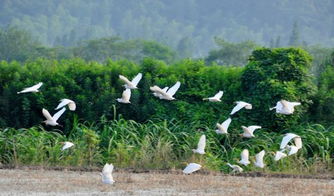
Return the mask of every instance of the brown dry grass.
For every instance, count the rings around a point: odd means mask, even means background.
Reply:
[[[114,173],[114,178],[117,182],[113,185],[106,185],[102,183],[98,172],[62,171],[38,170],[9,170],[5,169],[0,171],[0,195],[97,195],[334,195],[334,180],[286,178],[254,177],[245,177],[195,174],[191,175],[152,173],[134,173],[118,171]]]

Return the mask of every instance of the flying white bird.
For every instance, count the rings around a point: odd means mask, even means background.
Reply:
[[[124,90],[122,94],[122,98],[117,98],[116,100],[121,103],[131,103],[130,100],[131,94],[131,90],[128,88]]]
[[[113,180],[112,173],[114,167],[113,164],[110,164],[106,163],[103,168],[102,173],[100,173],[102,177],[102,182],[106,184],[112,184],[116,181]]]
[[[138,73],[133,79],[132,81],[129,81],[125,76],[121,75],[119,75],[119,78],[126,83],[124,86],[125,88],[130,89],[137,89],[137,84],[138,84],[142,77],[142,73]]]
[[[229,163],[226,164],[233,169],[232,172],[233,173],[239,173],[243,172],[243,170],[240,166],[236,165],[232,165]]]
[[[183,171],[184,174],[190,174],[194,172],[199,170],[199,168],[200,170],[202,166],[196,163],[190,163],[190,165],[189,163]]]
[[[278,161],[283,158],[287,156],[287,154],[282,151],[276,151],[278,152],[274,153],[275,157],[274,158],[275,161]]]
[[[286,149],[289,150],[288,155],[289,156],[297,153],[299,149],[297,146],[292,145],[288,145],[287,144]]]
[[[244,132],[243,134],[239,134],[243,137],[248,138],[255,137],[254,134],[253,134],[256,129],[260,129],[263,127],[259,126],[252,126],[244,127],[246,126],[241,126]]]
[[[227,134],[228,128],[232,120],[233,119],[229,118],[226,120],[221,124],[217,123],[216,125],[218,129],[216,130],[215,130],[217,134]]]
[[[250,110],[248,109],[252,109],[252,105],[248,103],[241,101],[237,101],[236,104],[237,104],[232,110],[230,114],[231,115],[232,115],[241,109],[244,108]]]
[[[278,101],[275,107],[270,108],[270,110],[276,109],[276,113],[290,115],[291,113],[292,115],[294,111],[294,107],[302,104],[299,102],[291,102],[284,100],[280,100],[282,101]]]
[[[161,99],[162,95],[162,94],[155,92],[153,92],[153,94],[156,98],[157,97]],[[166,93],[169,87],[164,87],[166,88],[161,89],[162,91]]]
[[[60,124],[57,121],[61,115],[65,112],[66,109],[64,108],[60,110],[52,116],[50,114],[47,110],[43,108],[42,111],[42,112],[44,116],[47,120],[43,121],[46,125],[48,125],[55,126]]]
[[[181,84],[178,80],[175,85],[168,89],[167,91],[166,87],[163,89],[162,89],[159,87],[155,85],[156,86],[150,87],[151,92],[152,90],[154,94],[155,93],[156,93],[155,97],[157,95],[160,99],[171,100],[175,100],[175,98],[173,97],[175,93],[176,93],[179,88]],[[165,89],[166,89],[165,91],[164,89]]]
[[[76,107],[76,106],[75,102],[69,99],[61,99],[59,104],[56,108],[55,110],[57,110],[67,105],[68,105],[68,106],[71,111],[75,111]]]
[[[63,151],[75,145],[71,142],[62,142],[63,146],[62,147],[62,151]]]
[[[39,92],[39,88],[44,84],[41,82],[40,82],[39,83],[33,86],[25,88],[21,91],[19,92],[16,93],[18,94],[32,92]]]
[[[214,97],[205,98],[202,100],[209,100],[211,102],[221,102],[221,98],[223,95],[223,91],[219,91],[218,93],[214,95]]]
[[[202,135],[199,140],[197,147],[197,149],[193,149],[193,151],[194,153],[205,154],[205,153],[204,149],[205,151],[206,140],[206,136],[204,135]]]
[[[293,133],[287,133],[283,138],[280,145],[280,149],[285,149],[285,148],[289,142],[293,139],[296,147],[299,149],[302,148],[302,144],[301,137]]]
[[[241,161],[240,159],[239,163],[246,166],[249,164],[250,164],[249,157],[249,153],[248,149],[244,149],[241,153]]]
[[[265,155],[265,151],[263,150],[257,154],[256,154],[255,158],[256,156],[256,160],[254,164],[255,166],[260,168],[264,168],[265,165],[263,161],[264,155]]]

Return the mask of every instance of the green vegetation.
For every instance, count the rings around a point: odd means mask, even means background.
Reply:
[[[296,48],[276,49],[260,48],[252,52],[247,65],[243,67],[206,66],[204,61],[186,59],[168,66],[162,61],[146,58],[139,64],[124,60],[118,61],[109,60],[102,64],[95,62],[87,62],[81,59],[61,60],[62,61],[40,59],[23,63],[0,61],[0,128],[0,160],[2,164],[19,165],[69,166],[89,167],[101,165],[106,162],[113,162],[116,167],[123,168],[168,169],[181,168],[188,162],[202,163],[207,169],[229,171],[226,162],[236,163],[243,148],[248,148],[251,156],[263,149],[268,153],[265,159],[267,166],[264,170],[273,172],[312,173],[333,170],[332,160],[334,136],[332,116],[327,116],[325,112],[326,104],[332,104],[333,93],[333,61],[326,62],[326,71],[321,74],[317,88],[309,74],[311,63],[311,56],[301,49]],[[43,107],[53,112],[60,98],[69,98],[76,101],[78,108],[75,112],[67,111],[58,121],[65,127],[53,128],[40,125],[43,118],[41,111]],[[299,153],[275,163],[269,152],[277,152],[283,134],[290,132],[302,136],[304,146]],[[133,91],[131,99],[132,104],[127,105],[118,103],[114,100],[123,92],[122,82],[118,78],[119,74],[131,77],[139,72],[143,73],[144,77],[139,84],[139,89]],[[214,132],[215,124],[226,119],[234,105],[234,101],[244,100],[253,104],[253,110],[242,110],[234,115],[228,135],[218,135]],[[155,84],[162,87],[174,84],[177,80],[181,80],[181,87],[175,96],[177,100],[169,102],[155,98],[148,89]],[[283,116],[267,110],[283,98],[302,102],[302,106],[298,106],[296,113],[290,116]],[[240,125],[262,124],[263,129],[255,133],[256,137],[251,139],[244,139],[238,136],[241,132]],[[191,149],[196,148],[199,136],[204,133],[207,137],[207,153],[203,156],[193,154]],[[19,96],[15,93],[27,86],[40,82],[45,82],[39,93],[23,94]],[[225,90],[221,103],[204,102],[202,98],[215,94],[219,90]],[[63,152],[60,148],[63,141],[72,141],[76,146]],[[261,171],[249,165],[245,171]],[[310,120],[324,123],[326,127],[319,124],[311,124]]]

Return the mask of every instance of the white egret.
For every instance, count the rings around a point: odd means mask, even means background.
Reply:
[[[253,125],[255,126],[251,126],[245,127],[246,126],[241,126],[244,132],[244,133],[240,135],[243,137],[248,138],[255,137],[254,134],[253,134],[256,129],[260,129],[263,127],[259,126],[257,126]]]
[[[252,109],[252,105],[249,103],[241,101],[237,101],[236,104],[237,104],[232,110],[230,114],[231,115],[235,114],[236,112],[243,108],[247,109],[249,109],[247,110]]]
[[[206,136],[204,135],[202,135],[199,140],[197,147],[197,149],[193,149],[193,151],[194,153],[205,154],[205,153],[204,149],[205,151],[206,141]]]
[[[291,102],[284,100],[280,100],[282,101],[278,101],[275,107],[270,108],[270,110],[276,109],[276,113],[290,115],[291,113],[292,115],[294,111],[294,107],[302,104],[299,102]]]
[[[63,145],[61,150],[63,151],[75,145],[71,142],[69,142],[65,141],[67,142],[62,142]]]
[[[131,91],[128,87],[128,89],[125,89],[122,94],[122,98],[117,98],[116,100],[121,103],[131,103],[130,100],[131,95]]]
[[[238,165],[232,165],[229,163],[226,164],[233,169],[232,172],[233,173],[239,173],[243,172],[243,168],[242,168]]]
[[[46,125],[48,125],[55,126],[60,124],[57,121],[61,115],[65,112],[66,109],[64,108],[60,110],[52,116],[50,114],[47,110],[43,108],[42,111],[42,112],[44,116],[47,120],[43,121]]]
[[[214,95],[214,97],[205,98],[202,100],[209,100],[211,102],[221,102],[221,98],[223,95],[223,91],[219,91],[218,93]]]
[[[68,106],[71,111],[75,111],[76,107],[76,106],[75,102],[69,99],[61,99],[59,104],[58,105],[55,110],[57,110],[67,105],[68,105]]]
[[[18,94],[32,92],[39,92],[39,88],[44,84],[41,82],[40,82],[39,83],[33,86],[25,88],[21,91],[19,92],[16,93]]]
[[[175,100],[175,98],[173,97],[175,93],[176,93],[179,88],[181,84],[178,80],[175,85],[174,85],[166,91],[167,90],[164,90],[157,86],[156,85],[152,87],[150,87],[150,90],[154,92],[152,93],[156,93],[155,97],[157,95],[160,99],[171,100]],[[166,89],[166,88],[167,87],[163,88]]]
[[[119,78],[126,83],[124,86],[126,89],[137,89],[137,85],[141,79],[142,77],[142,73],[138,73],[133,79],[132,81],[129,81],[125,76],[121,75],[119,75]]]
[[[256,167],[263,168],[265,167],[265,165],[263,161],[264,155],[265,155],[265,151],[263,150],[257,154],[256,154],[255,158],[256,156],[256,160],[254,164]]]
[[[199,170],[199,168],[200,170],[202,166],[200,164],[194,163],[190,163],[190,165],[189,163],[183,171],[184,174],[190,174],[194,172]]]
[[[221,124],[217,123],[216,125],[218,129],[216,130],[215,130],[217,134],[227,134],[228,128],[232,120],[233,119],[229,118],[226,120]]]
[[[153,94],[156,98],[157,97],[161,99],[162,95],[162,94],[155,92],[153,92]],[[166,93],[169,87],[164,87],[166,88],[161,89],[162,91]]]
[[[249,157],[249,153],[248,149],[244,149],[241,153],[241,161],[240,159],[239,163],[246,166],[249,164],[250,164]]]
[[[274,158],[275,161],[278,161],[283,158],[287,156],[287,154],[282,151],[276,151],[278,152],[274,153],[275,157]]]
[[[289,150],[288,155],[289,156],[297,153],[299,149],[297,146],[291,145],[287,145],[286,148],[287,149]]]
[[[102,173],[100,173],[102,177],[102,182],[106,184],[112,184],[116,181],[113,180],[112,173],[114,167],[113,164],[110,164],[106,163],[103,168]]]
[[[302,148],[302,144],[301,137],[293,133],[287,133],[283,138],[280,145],[280,149],[285,149],[285,148],[289,142],[293,139],[294,139],[294,142],[296,146],[298,149]]]

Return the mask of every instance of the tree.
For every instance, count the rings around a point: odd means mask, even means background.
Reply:
[[[192,57],[194,45],[190,38],[189,37],[185,37],[183,38],[179,41],[177,48],[178,56],[178,57],[182,59],[185,58]]]
[[[299,46],[300,44],[300,37],[299,26],[296,20],[293,25],[293,27],[290,37],[288,45],[291,46]]]

